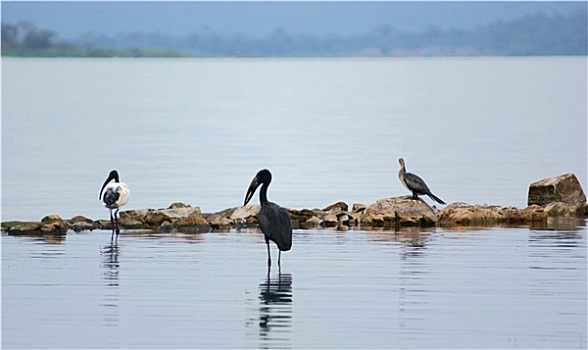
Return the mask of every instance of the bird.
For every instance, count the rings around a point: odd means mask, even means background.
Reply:
[[[433,194],[428,187],[422,178],[412,173],[406,172],[405,163],[403,158],[399,158],[399,163],[401,167],[398,173],[399,178],[401,183],[413,194],[412,198],[417,199],[419,195],[427,195],[434,201],[440,204],[446,205],[446,203],[438,197]]]
[[[278,266],[281,267],[281,251],[290,251],[292,244],[292,226],[291,219],[287,211],[276,203],[268,201],[267,196],[267,190],[272,178],[270,171],[266,169],[262,169],[256,175],[250,184],[245,197],[244,206],[250,201],[258,187],[261,186],[260,193],[260,201],[261,207],[257,216],[260,228],[264,235],[268,254],[268,269],[271,268],[270,240],[276,244],[279,250],[278,262]]]
[[[101,200],[103,204],[110,212],[110,218],[113,229],[113,236],[116,228],[116,236],[117,238],[120,231],[118,225],[117,215],[119,211],[120,207],[124,206],[129,201],[131,192],[128,186],[124,183],[120,182],[118,173],[116,170],[112,170],[101,188],[99,195],[99,200]]]

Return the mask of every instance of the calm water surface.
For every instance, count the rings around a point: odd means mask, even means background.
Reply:
[[[123,232],[116,247],[111,246],[109,232],[70,233],[64,239],[3,236],[2,346],[8,348],[586,348],[587,313],[586,226],[566,230],[531,230],[527,228],[512,228],[453,231],[440,230],[385,232],[313,230],[295,231],[293,250],[284,254],[281,274],[275,268],[267,274],[265,245],[261,234],[255,231],[197,234],[143,234]]]
[[[526,206],[528,184],[541,178],[574,172],[586,190],[587,148],[586,58],[547,58],[310,59],[2,59],[2,220],[37,220],[52,212],[67,218],[80,214],[96,219],[109,217],[98,201],[98,191],[108,172],[116,167],[133,192],[127,209],[166,207],[177,200],[201,207],[207,213],[241,205],[250,180],[260,168],[270,168],[274,174],[269,199],[291,208],[321,208],[337,201],[369,204],[381,198],[407,194],[396,177],[399,157],[406,159],[408,169],[422,176],[437,195],[448,202]],[[295,232],[293,251],[285,253],[283,270],[266,272],[265,246],[260,233],[236,231],[196,235],[123,233],[116,247],[109,246],[109,231],[70,233],[64,239],[2,236],[2,347],[12,348],[586,348],[586,226],[544,231],[509,228],[460,231],[380,232],[312,230]]]
[[[478,58],[362,59],[2,59],[2,214],[4,220],[37,220],[53,212],[67,218],[80,214],[96,219],[109,217],[98,201],[98,189],[112,168],[120,170],[122,180],[130,185],[133,196],[127,208],[163,208],[178,200],[201,207],[204,212],[215,212],[240,205],[252,176],[261,168],[269,168],[275,174],[269,198],[291,208],[321,208],[338,201],[369,204],[381,198],[407,194],[397,178],[399,156],[405,158],[408,170],[421,175],[438,196],[448,203],[459,202],[525,207],[529,184],[542,178],[574,172],[586,190],[587,150],[586,58]]]

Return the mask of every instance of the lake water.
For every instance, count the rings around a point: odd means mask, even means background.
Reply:
[[[438,229],[402,232],[309,230],[295,231],[293,250],[283,254],[281,275],[275,265],[267,276],[264,236],[253,231],[188,235],[180,234],[121,234],[117,247],[111,248],[109,231],[72,234],[63,239],[3,236],[3,348],[431,348],[587,348],[586,226],[575,229],[554,231],[540,231],[523,228],[452,231]]]
[[[322,208],[336,201],[369,204],[380,198],[407,194],[397,178],[399,156],[406,160],[408,169],[422,176],[437,195],[447,202],[525,206],[530,182],[573,171],[586,190],[587,152],[586,58],[250,59],[2,59],[2,220],[37,220],[52,212],[67,218],[80,214],[96,219],[109,217],[98,201],[98,192],[110,169],[117,169],[133,193],[127,208],[161,208],[179,200],[200,207],[207,213],[241,205],[249,182],[260,168],[269,168],[274,176],[268,199],[291,208]],[[70,233],[65,237],[18,237],[2,235],[2,348],[587,348],[587,229],[582,221],[547,229],[507,228],[448,230],[358,231],[296,230],[291,251],[284,254],[281,274],[276,267],[267,275],[264,236],[252,230],[188,235],[123,232],[116,247],[110,245],[110,231]]]
[[[127,208],[163,208],[178,200],[201,207],[204,212],[214,212],[241,205],[249,182],[260,168],[269,168],[274,176],[268,198],[290,208],[321,208],[338,201],[369,204],[381,198],[407,194],[397,178],[399,156],[406,160],[407,169],[423,177],[435,194],[448,203],[459,202],[525,207],[529,184],[542,178],[573,172],[586,190],[587,166],[587,66],[585,57],[563,58],[428,58],[372,59],[2,59],[2,215],[4,220],[37,220],[54,212],[68,219],[79,214],[95,219],[109,217],[98,201],[98,190],[111,169],[119,169],[121,180],[131,186],[132,196]]]

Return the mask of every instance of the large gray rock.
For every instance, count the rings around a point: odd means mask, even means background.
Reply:
[[[586,201],[586,197],[575,175],[571,173],[543,179],[533,183],[529,186],[528,199],[528,205],[536,204],[544,207],[548,204],[554,202],[560,202],[565,203],[579,207],[583,205]]]
[[[381,199],[370,205],[364,210],[361,216],[361,225],[380,227],[420,226],[424,227],[429,226],[435,226],[437,217],[434,209],[420,199],[413,199],[409,197],[394,197]]]

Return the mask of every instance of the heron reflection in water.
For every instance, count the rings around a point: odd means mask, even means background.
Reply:
[[[266,280],[259,285],[260,292],[259,299],[260,304],[259,313],[259,325],[260,331],[259,333],[261,345],[265,348],[275,348],[289,345],[282,342],[290,342],[290,333],[292,321],[292,302],[293,298],[292,289],[292,274],[280,274],[272,279],[268,272]]]

